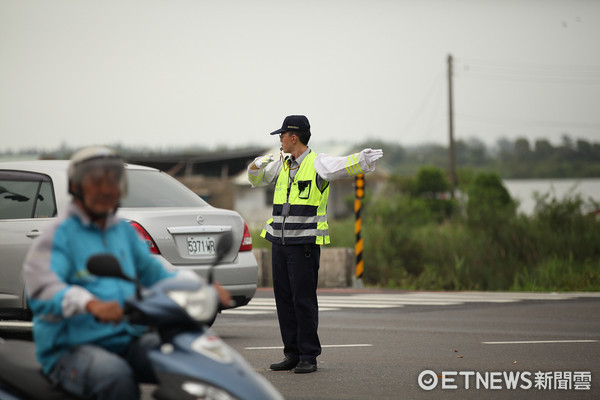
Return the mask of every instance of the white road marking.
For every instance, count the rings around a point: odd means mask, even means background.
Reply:
[[[600,293],[594,292],[486,292],[469,291],[449,292],[422,292],[391,293],[359,293],[336,295],[318,294],[319,311],[337,311],[341,309],[375,309],[398,308],[411,305],[430,306],[447,306],[478,302],[483,303],[508,303],[532,300],[566,300],[583,297],[600,297]],[[254,298],[247,306],[231,310],[225,310],[223,314],[246,314],[250,315],[267,314],[272,314],[276,312],[274,298]]]
[[[360,347],[371,347],[374,345],[372,344],[340,344],[338,345],[323,345],[320,347],[325,348],[339,348]],[[266,350],[283,349],[283,346],[267,346],[265,347],[249,347],[243,348],[246,350]]]
[[[328,294],[318,294],[319,312],[336,311],[343,309],[378,309],[399,308],[412,305],[427,306],[450,306],[476,302],[483,303],[506,303],[536,300],[566,300],[578,298],[600,298],[600,292],[487,292],[469,291],[447,292],[416,291],[414,292],[392,293],[356,293],[336,295]],[[239,308],[223,311],[223,315],[263,315],[276,313],[275,300],[271,298],[253,298],[248,305]],[[0,321],[0,327],[17,328],[31,328],[31,322],[15,321]]]
[[[511,341],[489,342],[483,342],[481,343],[491,345],[508,344],[545,344],[568,343],[595,343],[600,342],[597,340],[546,340],[542,341]]]
[[[272,313],[276,311],[274,303],[273,306],[268,308],[255,309],[253,306],[249,305],[241,307],[238,309],[223,310],[222,313],[226,314],[237,315],[261,315],[268,314]],[[326,311],[336,311],[340,308],[325,307],[319,307],[319,312]]]

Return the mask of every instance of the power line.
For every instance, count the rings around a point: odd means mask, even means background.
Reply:
[[[433,97],[434,94],[442,87],[441,83],[444,76],[443,74],[439,74],[432,82],[419,106],[405,125],[401,131],[402,132],[406,132],[411,129],[417,119],[421,116]]]
[[[562,77],[540,76],[525,76],[502,74],[504,75],[481,72],[462,73],[455,73],[455,78],[471,78],[492,81],[507,81],[531,83],[541,83],[564,84],[591,85],[596,85],[600,84],[600,77],[596,78],[587,79],[579,77]]]
[[[516,125],[524,127],[539,127],[562,128],[567,128],[565,127],[593,130],[600,130],[600,124],[595,123],[564,121],[529,120],[519,119],[510,119],[497,117],[469,115],[461,113],[457,113],[456,116],[462,120],[489,124],[504,125]]]
[[[534,64],[528,64],[505,62],[500,62],[466,59],[461,58],[457,62],[454,73],[457,78],[467,78],[482,79],[492,81],[512,81],[542,83],[573,84],[578,84],[595,85],[600,84],[600,66],[562,65]]]
[[[600,74],[600,65],[573,65],[541,64],[525,63],[507,62],[483,60],[463,58],[455,59],[457,66],[474,66],[496,68],[530,70],[541,71],[539,70],[557,71],[580,72]]]

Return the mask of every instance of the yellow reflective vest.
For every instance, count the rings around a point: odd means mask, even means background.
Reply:
[[[293,179],[290,178],[289,171],[285,163],[279,174],[275,187],[273,203],[273,217],[268,222],[260,235],[273,243],[286,244],[294,244],[315,243],[319,245],[330,243],[326,211],[329,192],[329,185],[327,181],[322,191],[318,188],[316,179],[317,175],[314,166],[315,154],[312,150],[304,159]]]

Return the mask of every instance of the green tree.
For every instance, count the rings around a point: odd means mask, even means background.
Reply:
[[[415,195],[422,196],[429,198],[435,198],[441,194],[447,192],[450,187],[447,178],[440,168],[432,166],[426,166],[419,169],[417,176],[415,188],[416,192]]]
[[[498,223],[506,219],[505,218],[514,216],[516,212],[516,204],[512,199],[506,188],[504,187],[500,178],[496,173],[480,173],[476,175],[468,189],[468,201],[466,210],[469,222],[475,226],[492,228]]]
[[[553,157],[554,153],[554,148],[547,139],[540,139],[535,141],[534,149],[535,159],[538,161],[545,161],[549,160]]]
[[[520,138],[515,141],[514,146],[514,154],[516,162],[530,162],[532,154],[529,142],[526,138]]]
[[[588,141],[582,140],[577,140],[577,144],[576,147],[579,158],[579,160],[586,161],[594,161],[594,151],[592,146]]]

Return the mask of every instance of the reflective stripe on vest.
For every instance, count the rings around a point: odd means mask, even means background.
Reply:
[[[293,216],[293,215],[286,217],[280,216],[274,216],[271,220],[275,223],[283,223],[285,219],[285,223],[305,224],[319,222],[327,222],[327,218],[326,215],[318,215],[313,217],[303,216]]]
[[[329,190],[329,186],[322,192],[318,189],[316,181],[316,173],[314,166],[315,153],[311,151],[304,159],[289,188],[289,201],[288,196],[289,171],[286,167],[281,170],[276,183],[273,204],[273,217],[267,223],[261,234],[261,236],[272,242],[287,244],[314,243],[319,244],[326,244],[330,242],[326,212]],[[282,215],[283,203],[290,202],[290,210],[287,216]]]
[[[304,230],[286,230],[285,235],[286,239],[291,238],[296,238],[309,236],[320,237],[329,236],[328,230],[310,229]],[[282,237],[282,233],[281,229],[276,229],[271,225],[267,224],[264,229],[265,232],[275,237]]]

